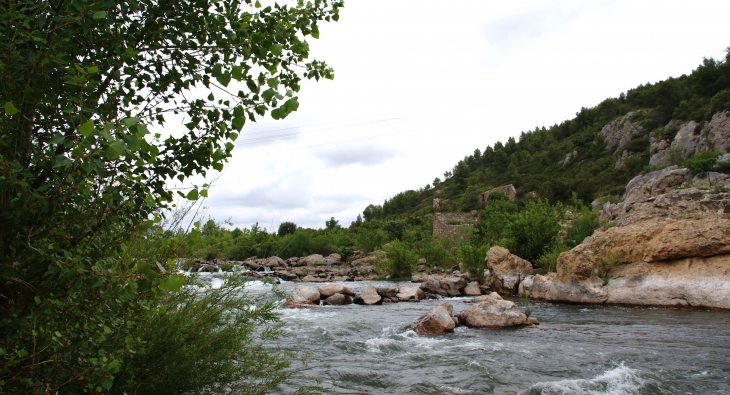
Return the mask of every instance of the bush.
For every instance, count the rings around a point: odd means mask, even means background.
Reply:
[[[156,309],[149,310],[137,328],[137,335],[147,341],[142,349],[130,356],[117,375],[111,394],[178,394],[185,393],[208,394],[226,393],[247,394],[263,394],[285,381],[292,373],[289,369],[292,355],[277,350],[267,345],[281,336],[278,314],[279,301],[286,296],[275,289],[271,292],[255,295],[246,291],[244,282],[240,276],[226,276],[220,289],[208,289],[203,293],[194,285],[184,288],[181,292],[164,295]]]
[[[485,247],[480,248],[470,245],[461,245],[458,250],[457,255],[462,264],[462,269],[474,280],[478,281],[479,283],[483,283],[484,277],[484,272],[486,268],[485,258],[486,252]]]
[[[544,253],[546,249],[550,248],[560,229],[559,222],[562,216],[562,207],[553,207],[545,199],[527,202],[524,210],[513,217],[511,221],[504,230],[505,241],[504,246],[517,255],[523,258],[531,261],[537,258]]]
[[[560,254],[563,252],[570,250],[570,247],[566,246],[563,242],[559,241],[554,244],[552,248],[540,255],[536,261],[537,264],[548,272],[557,272],[557,260]]]
[[[417,262],[417,258],[413,251],[400,241],[396,240],[391,242],[387,250],[387,258],[386,265],[391,278],[398,278],[409,277],[415,268]]]
[[[432,239],[427,241],[419,250],[419,255],[426,260],[426,264],[430,267],[450,267],[455,263],[453,255],[449,251],[437,237]]]

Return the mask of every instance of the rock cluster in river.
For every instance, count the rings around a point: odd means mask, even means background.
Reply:
[[[502,299],[495,291],[494,292],[488,295],[480,296],[478,302],[460,314],[453,315],[453,306],[447,302],[440,305],[423,315],[411,324],[411,328],[420,335],[431,336],[453,331],[456,326],[463,325],[475,328],[495,328],[538,325],[538,320],[530,317],[518,310],[513,302]]]
[[[417,286],[383,287],[365,286],[358,295],[350,288],[341,284],[327,284],[316,288],[312,286],[304,285],[297,285],[294,289],[285,303],[285,306],[295,308],[305,308],[317,306],[321,304],[328,305],[342,305],[354,303],[364,305],[379,305],[385,303],[412,302],[417,302],[425,297],[424,293]]]
[[[266,276],[277,277],[287,281],[302,282],[322,282],[371,280],[383,274],[377,270],[386,259],[386,253],[382,251],[376,251],[366,254],[356,251],[345,260],[337,253],[326,256],[315,254],[304,257],[292,257],[285,260],[275,256],[267,258],[250,257],[243,261],[226,261],[222,259],[215,259],[203,262],[195,261],[192,271],[216,272],[243,271],[258,279]]]

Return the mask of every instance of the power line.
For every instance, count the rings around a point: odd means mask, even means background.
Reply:
[[[347,128],[372,124],[388,122],[413,117],[411,116],[404,116],[402,117],[398,117],[373,121],[364,122],[353,124],[334,127],[294,133],[283,134],[271,136],[258,137],[249,139],[239,140],[234,143],[236,146],[240,146],[272,141],[279,140],[283,140],[295,138],[302,134],[334,130]],[[292,129],[292,128],[281,129],[281,130]],[[263,133],[262,131],[257,133]]]

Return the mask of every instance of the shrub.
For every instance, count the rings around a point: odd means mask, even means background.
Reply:
[[[486,252],[484,248],[480,248],[466,244],[459,247],[457,254],[459,260],[461,261],[463,270],[467,272],[472,279],[479,281],[479,283],[483,283],[484,277],[484,272],[486,268],[485,257]]]
[[[387,258],[386,265],[391,278],[401,278],[410,276],[417,263],[417,258],[411,249],[406,247],[405,244],[397,240],[393,240],[387,250]]]
[[[531,261],[542,255],[547,248],[549,248],[555,239],[560,229],[559,221],[562,215],[562,207],[553,207],[545,199],[527,202],[524,210],[513,217],[511,221],[504,230],[505,238],[505,246],[515,254],[523,258]]]
[[[552,248],[540,255],[536,261],[537,264],[548,272],[557,272],[557,260],[560,254],[563,252],[570,250],[570,247],[566,246],[563,242],[559,241],[554,244]]]
[[[279,351],[267,344],[282,336],[277,312],[279,301],[286,296],[277,290],[254,295],[247,291],[241,276],[226,276],[220,289],[209,289],[201,293],[196,286],[188,286],[177,293],[164,295],[157,308],[147,311],[136,330],[137,334],[146,341],[143,348],[130,356],[117,375],[111,394],[139,394],[222,393],[263,394],[285,381],[292,373],[289,369],[293,355]]]

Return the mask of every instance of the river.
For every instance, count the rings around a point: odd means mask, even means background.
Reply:
[[[284,349],[307,354],[308,367],[301,367],[300,384],[312,384],[312,377],[321,379],[322,393],[331,394],[612,394],[730,394],[730,312],[615,306],[557,304],[536,302],[531,315],[542,322],[537,328],[501,329],[473,329],[459,326],[453,333],[434,337],[421,337],[406,328],[409,323],[445,300],[453,304],[455,315],[469,307],[461,297],[374,306],[322,306],[311,309],[281,309],[287,336],[278,343]],[[392,282],[365,281],[345,284],[357,292],[366,285],[395,286]],[[285,282],[280,286],[289,292],[297,284]],[[518,298],[508,298],[524,310],[524,302]],[[292,388],[282,388],[281,393],[289,393]]]

